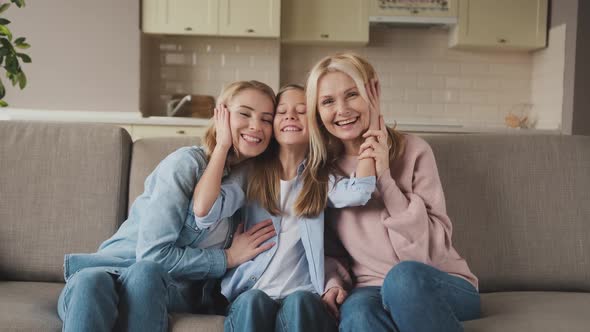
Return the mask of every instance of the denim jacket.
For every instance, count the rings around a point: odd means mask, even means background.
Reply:
[[[66,281],[76,272],[87,267],[104,267],[106,271],[117,274],[123,269],[140,260],[155,261],[165,267],[173,278],[184,280],[200,280],[221,277],[226,271],[226,258],[223,248],[198,248],[199,243],[207,236],[207,227],[200,227],[200,218],[196,218],[193,211],[194,188],[201,177],[207,165],[205,150],[201,147],[192,146],[180,148],[165,158],[148,177],[145,182],[145,190],[132,205],[128,218],[114,235],[100,245],[98,252],[91,254],[69,254],[64,257],[64,276]],[[244,181],[240,172],[233,172],[230,176],[225,169],[220,193],[211,212],[222,211],[229,217],[242,205],[245,198],[242,186]],[[230,242],[235,227],[231,221],[225,245]]]
[[[254,202],[248,204],[238,213],[245,223],[244,228],[246,230],[267,219],[271,219],[277,235],[266,241],[277,243],[272,248],[260,254],[255,258],[229,270],[224,277],[221,284],[221,292],[231,303],[237,296],[253,287],[266,269],[280,244],[278,235],[281,231],[281,216],[272,215],[258,204]],[[322,295],[324,287],[324,215],[322,211],[318,216],[310,218],[300,217],[298,221],[300,234],[306,257],[311,281],[317,293]],[[354,177],[348,178],[343,178],[336,181],[335,177],[330,177],[330,190],[328,194],[328,207],[339,208],[349,206],[358,206],[366,204],[375,190],[376,182],[375,176],[359,178]],[[299,193],[302,187],[302,180],[301,175],[304,169],[304,162],[298,166],[294,189],[294,193]]]

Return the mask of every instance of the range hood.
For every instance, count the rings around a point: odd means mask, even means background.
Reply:
[[[457,23],[457,0],[370,0],[369,13],[369,22],[374,23],[382,23],[403,26],[407,25],[414,26],[451,26]]]

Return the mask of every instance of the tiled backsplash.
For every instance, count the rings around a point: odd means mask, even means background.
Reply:
[[[388,121],[396,120],[405,124],[459,124],[479,126],[504,126],[504,118],[510,112],[518,114],[532,107],[540,127],[548,129],[558,128],[561,120],[561,96],[556,96],[561,83],[550,80],[559,69],[559,33],[553,33],[549,40],[556,42],[556,48],[533,53],[474,51],[461,51],[448,48],[448,30],[436,28],[423,29],[393,28],[385,26],[372,26],[369,44],[364,47],[348,47],[293,45],[281,45],[278,40],[262,39],[160,36],[147,38],[149,43],[142,51],[149,64],[143,72],[144,108],[144,113],[151,115],[164,115],[166,103],[172,94],[205,94],[217,96],[223,85],[238,79],[256,79],[265,82],[277,90],[280,84],[295,83],[303,84],[307,73],[314,63],[324,56],[342,51],[353,51],[364,56],[376,67],[382,84],[382,109]]]
[[[224,85],[236,80],[258,80],[266,83],[276,90],[279,86],[279,79],[280,41],[271,39],[221,38],[195,37],[160,36],[150,37],[145,41],[148,45],[144,49],[145,56],[150,57],[148,67],[144,72],[147,80],[143,86],[153,93],[143,95],[146,100],[144,113],[151,115],[165,115],[166,104],[174,94],[200,94],[211,95],[216,98]]]
[[[281,51],[281,84],[304,82],[306,74],[313,64],[322,57],[336,52],[350,50],[366,57],[376,67],[382,86],[382,111],[389,121],[396,120],[402,123],[452,124],[457,123],[481,126],[504,126],[504,118],[510,110],[519,108],[530,103],[531,85],[532,55],[525,53],[509,53],[453,50],[448,48],[448,30],[438,29],[420,29],[392,28],[385,26],[371,27],[370,42],[368,46],[355,48],[346,47],[284,46]]]

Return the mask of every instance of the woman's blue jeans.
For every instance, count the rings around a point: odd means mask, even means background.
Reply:
[[[398,264],[389,271],[385,279],[382,287],[363,287],[354,289],[340,308],[341,312],[340,331],[384,331],[407,332],[448,332],[463,331],[462,321],[480,318],[480,295],[473,285],[464,279],[454,276],[422,263],[411,261],[406,261]]]
[[[58,313],[63,322],[63,331],[168,331],[168,312],[193,312],[198,303],[191,299],[189,287],[182,287],[171,278],[165,269],[156,263],[148,261],[139,261],[119,274],[107,272],[104,268],[89,268],[79,271],[70,278],[60,296],[58,304]]]
[[[262,291],[254,289],[245,292],[238,296],[230,306],[224,325],[225,332],[246,331],[250,332],[271,331],[287,331],[324,332],[337,331],[337,322],[329,315],[322,302],[320,296],[311,292],[301,291],[294,292],[281,300],[274,300]]]

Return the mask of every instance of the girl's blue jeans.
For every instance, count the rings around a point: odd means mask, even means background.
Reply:
[[[323,304],[319,295],[304,291],[297,291],[280,300],[274,300],[262,291],[254,289],[240,294],[230,306],[224,324],[225,332],[245,331],[249,332],[272,331],[287,331],[324,332],[337,331],[337,323],[329,314]]]
[[[367,331],[426,332],[432,331],[443,332],[463,331],[462,321],[480,318],[480,297],[476,288],[465,279],[451,275],[426,264],[412,261],[406,261],[398,264],[389,271],[382,286],[361,287],[352,290],[340,309],[340,331]]]
[[[175,282],[159,264],[147,261],[140,261],[118,273],[107,272],[103,267],[84,269],[74,274],[68,281],[59,298],[58,305],[58,313],[63,322],[63,331],[168,331],[168,312],[193,312],[198,306],[194,299],[199,297],[190,295],[194,291]]]

